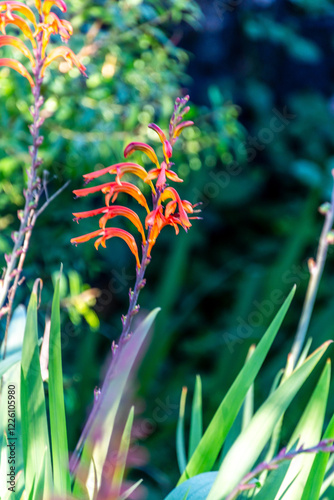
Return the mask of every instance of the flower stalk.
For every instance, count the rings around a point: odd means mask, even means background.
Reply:
[[[309,259],[308,264],[310,274],[310,278],[296,335],[291,352],[291,363],[292,367],[295,367],[298,361],[303,346],[310,322],[317,294],[320,282],[323,272],[328,252],[329,245],[334,244],[334,238],[331,232],[334,221],[334,183],[333,185],[331,196],[331,202],[323,204],[319,209],[320,213],[324,215],[325,219],[319,242],[318,248],[315,261],[313,258]],[[334,178],[334,169],[331,174]]]
[[[32,232],[38,217],[48,205],[68,184],[67,183],[49,198],[47,192],[45,183],[43,183],[38,175],[38,170],[43,161],[38,157],[39,149],[43,142],[43,138],[40,134],[40,129],[43,124],[44,120],[41,116],[41,110],[44,100],[41,92],[45,70],[54,59],[62,57],[71,64],[75,64],[85,76],[85,68],[70,49],[65,46],[56,47],[46,56],[46,51],[52,34],[59,34],[63,41],[67,42],[73,32],[72,27],[68,21],[59,19],[57,15],[50,11],[55,4],[63,13],[67,11],[66,4],[61,0],[55,0],[35,1],[35,6],[38,12],[38,23],[33,11],[22,3],[15,0],[0,1],[0,31],[4,34],[0,35],[0,46],[11,46],[20,51],[31,62],[31,72],[24,65],[15,59],[1,58],[0,65],[9,67],[25,77],[29,82],[33,97],[33,103],[31,108],[32,122],[29,128],[32,139],[32,145],[29,150],[31,161],[30,165],[27,169],[27,186],[23,193],[25,201],[23,209],[18,212],[20,223],[18,231],[14,232],[12,236],[14,244],[10,255],[5,256],[6,263],[0,283],[0,319],[7,314],[7,322],[4,340],[3,359],[6,355],[6,348],[9,325],[14,301],[17,288],[21,281],[21,275]],[[19,37],[6,35],[6,28],[12,25],[16,27],[32,45],[32,53]],[[40,199],[44,192],[46,200],[40,207]]]
[[[268,462],[260,462],[252,471],[245,475],[241,481],[226,498],[226,500],[236,500],[242,492],[254,489],[259,485],[255,478],[265,471],[269,471],[277,469],[282,462],[290,461],[301,454],[324,453],[334,453],[334,439],[326,439],[321,441],[315,446],[308,448],[299,447],[298,449],[286,451],[286,448],[282,449],[277,456]]]

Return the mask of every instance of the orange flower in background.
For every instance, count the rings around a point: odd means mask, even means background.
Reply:
[[[51,9],[55,6],[63,12],[67,10],[66,4],[61,0],[35,0],[35,6],[38,12],[38,23],[33,11],[23,3],[12,0],[6,1],[0,1],[0,30],[3,35],[0,35],[0,47],[7,45],[16,48],[25,56],[29,59],[31,66],[31,71],[20,62],[15,59],[0,58],[0,66],[7,66],[15,70],[28,80],[32,88],[36,87],[36,83],[40,87],[46,69],[53,61],[59,57],[63,58],[70,63],[71,68],[74,64],[84,76],[87,76],[85,72],[85,67],[71,49],[65,46],[58,47],[52,50],[47,56],[46,51],[52,34],[59,34],[63,42],[67,43],[73,33],[73,29],[70,23],[66,20],[60,19]],[[13,25],[21,31],[22,35],[31,43],[33,50],[33,54],[22,40],[15,36],[7,35],[6,29]]]
[[[71,239],[72,244],[82,243],[94,238],[98,238],[95,243],[96,249],[100,244],[105,247],[106,240],[115,236],[120,237],[127,243],[131,251],[135,256],[138,269],[145,268],[150,259],[152,249],[162,229],[170,224],[178,235],[180,225],[186,232],[191,226],[190,219],[198,218],[191,215],[198,211],[188,200],[182,200],[175,188],[167,184],[168,181],[180,183],[184,181],[170,168],[174,145],[184,128],[193,125],[193,121],[182,121],[184,115],[189,111],[189,107],[184,107],[190,97],[177,98],[169,128],[169,137],[155,124],[150,124],[149,128],[157,133],[162,145],[163,161],[159,162],[157,154],[151,146],[140,142],[132,142],[125,148],[124,153],[125,158],[137,152],[143,152],[156,167],[148,171],[137,163],[125,162],[117,164],[83,175],[86,183],[105,175],[116,175],[115,180],[92,187],[88,187],[73,191],[76,196],[81,197],[98,192],[105,194],[105,206],[94,210],[74,214],[76,221],[88,217],[101,216],[99,223],[100,229],[91,233]],[[141,235],[142,251],[142,258],[140,262],[136,241],[131,234],[124,230],[106,227],[107,222],[117,216],[122,216],[131,221]],[[113,205],[120,193],[128,194],[146,209],[145,225],[143,225],[138,214],[129,208],[118,205]],[[150,209],[144,194],[137,186],[129,182],[123,182],[123,177],[126,173],[134,175],[150,186],[151,191],[152,209]]]

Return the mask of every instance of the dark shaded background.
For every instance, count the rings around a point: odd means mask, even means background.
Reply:
[[[181,93],[191,93],[193,129],[186,132],[176,151],[175,168],[185,180],[181,190],[186,199],[203,202],[203,221],[195,221],[189,233],[175,237],[169,227],[159,237],[147,275],[148,284],[139,300],[144,311],[160,305],[161,309],[152,341],[137,379],[138,425],[146,429],[148,436],[143,442],[151,458],[140,466],[139,476],[145,479],[149,498],[159,498],[174,485],[178,475],[174,442],[181,386],[188,385],[191,393],[196,373],[202,375],[206,425],[243,363],[250,345],[261,337],[282,300],[295,282],[298,286],[296,298],[255,388],[257,405],[266,397],[277,371],[283,367],[294,336],[308,280],[307,257],[314,256],[323,220],[317,207],[329,198],[332,186],[331,171],[334,166],[333,101],[333,3],[325,1],[226,0],[198,3],[181,1],[108,1],[90,2],[79,1],[68,8],[76,31],[71,47],[83,51],[90,78],[86,83],[72,70],[69,75],[51,71],[46,87],[48,120],[45,124],[43,154],[52,192],[70,178],[72,190],[82,186],[82,174],[122,160],[123,147],[133,139],[147,140],[146,125],[153,120],[166,129],[174,98]],[[94,394],[111,340],[119,336],[121,314],[127,310],[127,289],[133,284],[134,260],[122,242],[112,242],[106,251],[96,252],[91,244],[71,248],[69,238],[96,229],[96,221],[74,224],[70,213],[100,206],[98,198],[75,200],[68,188],[38,221],[25,270],[26,282],[20,289],[19,301],[26,302],[35,277],[44,278],[43,312],[48,315],[52,291],[52,279],[63,261],[63,350],[70,445],[73,449]],[[16,210],[22,203],[22,180],[29,142],[27,88],[20,78],[0,70],[0,188],[0,251],[9,251]],[[333,335],[333,257],[329,256],[310,330],[314,348]],[[287,416],[287,430],[296,421],[305,402],[302,392]],[[334,410],[334,400],[329,402],[329,416]]]

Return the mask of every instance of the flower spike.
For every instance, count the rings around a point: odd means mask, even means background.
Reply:
[[[35,61],[31,53],[24,43],[18,38],[17,38],[13,36],[3,35],[4,36],[0,36],[0,47],[5,46],[12,46],[18,49],[24,55],[29,59],[31,63],[33,68],[35,67]]]
[[[73,192],[78,196],[85,196],[92,193],[101,192],[105,195],[105,207],[75,214],[76,220],[97,215],[101,215],[99,220],[100,230],[74,239],[72,242],[83,242],[95,237],[99,237],[95,243],[97,249],[99,245],[106,246],[106,240],[115,236],[123,237],[136,257],[137,267],[140,267],[137,245],[130,234],[119,229],[105,227],[109,220],[119,215],[128,218],[135,226],[141,234],[143,243],[142,249],[141,272],[137,271],[137,279],[135,287],[136,295],[130,294],[130,311],[133,298],[137,296],[145,281],[143,277],[146,267],[150,261],[152,249],[162,229],[166,226],[172,226],[178,235],[181,225],[186,232],[191,226],[190,219],[197,219],[198,217],[189,216],[200,210],[193,210],[197,205],[192,205],[189,201],[181,199],[176,189],[167,185],[167,181],[176,182],[184,182],[177,174],[169,168],[173,163],[169,161],[173,153],[173,147],[183,129],[194,123],[190,121],[182,121],[184,116],[189,110],[189,106],[184,107],[190,97],[186,96],[185,98],[177,99],[170,122],[168,139],[162,128],[152,122],[148,127],[157,133],[162,145],[164,160],[160,163],[154,149],[146,143],[138,142],[133,142],[127,145],[124,151],[125,158],[137,151],[144,152],[156,167],[148,171],[136,163],[128,162],[118,163],[84,175],[84,179],[87,183],[106,174],[115,175],[114,180],[97,186],[80,189]],[[141,221],[136,213],[124,206],[114,205],[119,193],[126,193],[133,197],[146,209],[145,230]],[[121,180],[126,173],[134,174],[151,187],[153,208],[150,210],[143,193],[133,184]],[[123,322],[124,331],[128,331],[128,321],[126,316]]]
[[[31,76],[24,66],[20,62],[13,59],[7,58],[3,58],[1,59],[0,60],[0,66],[6,66],[12,68],[26,78],[27,78],[32,88],[34,87],[34,82]]]
[[[124,153],[124,157],[126,158],[134,152],[136,151],[140,151],[146,154],[149,158],[157,167],[158,168],[160,168],[160,165],[158,159],[154,150],[152,147],[144,143],[138,142],[132,142],[125,148]]]
[[[64,46],[60,46],[55,49],[49,54],[44,63],[42,67],[41,73],[41,77],[44,77],[45,70],[55,59],[59,57],[63,57],[66,61],[70,63],[71,67],[74,64],[86,78],[88,76],[85,72],[86,68],[79,60],[72,50]]]

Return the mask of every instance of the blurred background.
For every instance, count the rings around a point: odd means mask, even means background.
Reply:
[[[83,187],[82,174],[123,160],[123,149],[131,140],[141,140],[160,147],[154,136],[146,127],[152,120],[166,130],[176,96],[190,94],[192,128],[187,129],[175,148],[175,170],[186,180],[179,190],[185,199],[203,203],[203,221],[194,221],[190,233],[174,236],[172,227],[163,231],[154,249],[140,303],[143,312],[161,306],[151,344],[139,371],[135,386],[138,426],[146,436],[140,440],[141,451],[132,457],[138,470],[131,475],[145,478],[145,498],[162,498],[179,479],[175,450],[175,435],[180,393],[184,384],[192,392],[196,374],[202,375],[206,425],[245,360],[249,346],[260,338],[294,282],[298,286],[296,298],[254,390],[257,406],[266,397],[277,371],[284,366],[295,333],[308,281],[307,259],[315,254],[323,221],[317,207],[330,197],[334,164],[334,4],[329,0],[128,0],[68,1],[68,16],[76,31],[70,43],[88,69],[89,79],[83,80],[76,69],[68,71],[65,62],[47,74],[43,156],[50,194],[70,180],[71,184],[39,218],[25,266],[26,281],[20,288],[17,301],[26,303],[35,278],[42,277],[44,284],[41,320],[49,314],[54,280],[62,261],[64,268],[62,283],[63,356],[70,449],[74,448],[93,399],[94,387],[99,386],[111,340],[118,338],[121,327],[120,316],[127,311],[129,287],[133,285],[135,262],[123,241],[113,241],[97,253],[92,244],[71,247],[70,238],[96,229],[97,221],[73,222],[72,212],[100,207],[99,196],[75,200],[71,191]],[[27,86],[20,76],[4,68],[0,72],[0,254],[11,251],[10,233],[17,227],[16,211],[23,205],[22,193],[29,146]],[[334,261],[329,254],[310,330],[314,348],[334,335]],[[304,403],[302,392],[287,419],[293,426]],[[334,397],[328,408],[334,412]]]

